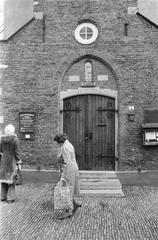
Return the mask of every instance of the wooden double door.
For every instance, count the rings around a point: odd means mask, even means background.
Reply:
[[[63,131],[68,135],[69,139],[74,146],[75,147],[76,157],[80,170],[114,170],[115,166],[115,103],[114,99],[109,97],[98,95],[90,95],[80,95],[71,97],[64,100],[63,107]]]

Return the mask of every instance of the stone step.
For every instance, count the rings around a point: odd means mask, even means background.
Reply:
[[[80,178],[87,178],[85,179],[91,178],[89,179],[94,178],[106,178],[104,179],[109,178],[117,178],[116,173],[113,171],[82,171],[78,172],[80,173]]]
[[[92,176],[80,176],[80,179],[87,179],[85,180],[94,179],[94,180],[97,179],[95,180],[100,179],[105,179],[103,180],[110,179],[116,179],[119,177],[115,176],[94,176],[90,175]]]
[[[94,197],[92,196],[97,197],[115,197],[113,198],[118,197],[116,198],[120,197],[124,197],[124,192],[123,194],[122,190],[80,190],[80,192],[79,196],[90,196]]]
[[[80,196],[84,195],[85,196],[95,196],[114,197],[123,197],[124,195],[123,191],[122,190],[122,185],[119,180],[116,174],[116,172],[112,171],[80,171]]]
[[[89,184],[89,185],[84,184],[80,184],[80,188],[83,189],[122,189],[122,186],[120,185],[93,185]]]
[[[117,179],[105,179],[107,180],[103,179],[80,179],[80,184],[95,185],[121,185],[120,181]]]
[[[96,185],[98,186],[94,185],[96,186],[92,185],[85,185],[81,184],[80,187],[82,190],[87,190],[85,189],[90,190],[88,189],[97,190],[121,190],[122,188],[122,186],[121,185],[115,186],[117,185]]]

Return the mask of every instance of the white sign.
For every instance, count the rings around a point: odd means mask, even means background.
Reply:
[[[146,140],[156,139],[155,132],[146,132],[145,134]]]
[[[80,77],[78,76],[69,76],[69,81],[79,81],[80,79]]]
[[[30,134],[26,134],[25,137],[26,139],[30,139]]]
[[[98,75],[98,81],[108,81],[108,75]]]

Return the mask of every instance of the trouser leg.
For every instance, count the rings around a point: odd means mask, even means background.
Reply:
[[[9,184],[8,190],[7,199],[9,201],[14,201],[15,199],[15,184],[13,183],[14,184]]]
[[[1,183],[1,200],[7,200],[8,184],[6,183]]]

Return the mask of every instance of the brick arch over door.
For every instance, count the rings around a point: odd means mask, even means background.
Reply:
[[[61,90],[70,89],[72,88],[72,86],[77,88],[81,86],[90,85],[94,87],[95,86],[97,87],[109,89],[116,90],[118,89],[116,77],[110,67],[98,58],[90,56],[91,55],[86,55],[81,57],[72,62],[69,67],[65,73],[64,78],[63,78],[60,86]],[[86,66],[87,62],[91,67],[91,72],[88,72],[88,79],[87,81]]]
[[[107,52],[100,52],[99,57],[96,54],[95,56],[94,50],[92,54],[91,51],[87,51],[83,49],[82,50],[78,52],[72,53],[70,55],[66,55],[62,62],[57,69],[57,70],[54,75],[55,77],[54,81],[59,81],[59,89],[61,89],[61,86],[64,79],[66,75],[69,70],[74,64],[87,58],[89,59],[93,59],[101,63],[106,66],[110,70],[114,77],[116,81],[117,86],[118,88],[118,83],[119,79],[118,79],[117,75],[120,75],[120,69],[118,65],[116,64],[115,59],[113,59],[111,55]],[[59,80],[60,78],[60,82]]]
[[[95,60],[101,63],[105,66],[108,67],[111,72],[114,76],[117,81],[117,76],[115,72],[113,67],[115,67],[115,65],[113,64],[110,63],[112,62],[107,61],[103,58],[99,57],[95,55],[89,54],[85,54],[80,56],[75,57],[75,58],[74,60],[71,55],[71,58],[71,62],[67,68],[64,73],[65,76],[66,74],[73,65],[80,61],[87,59]]]

